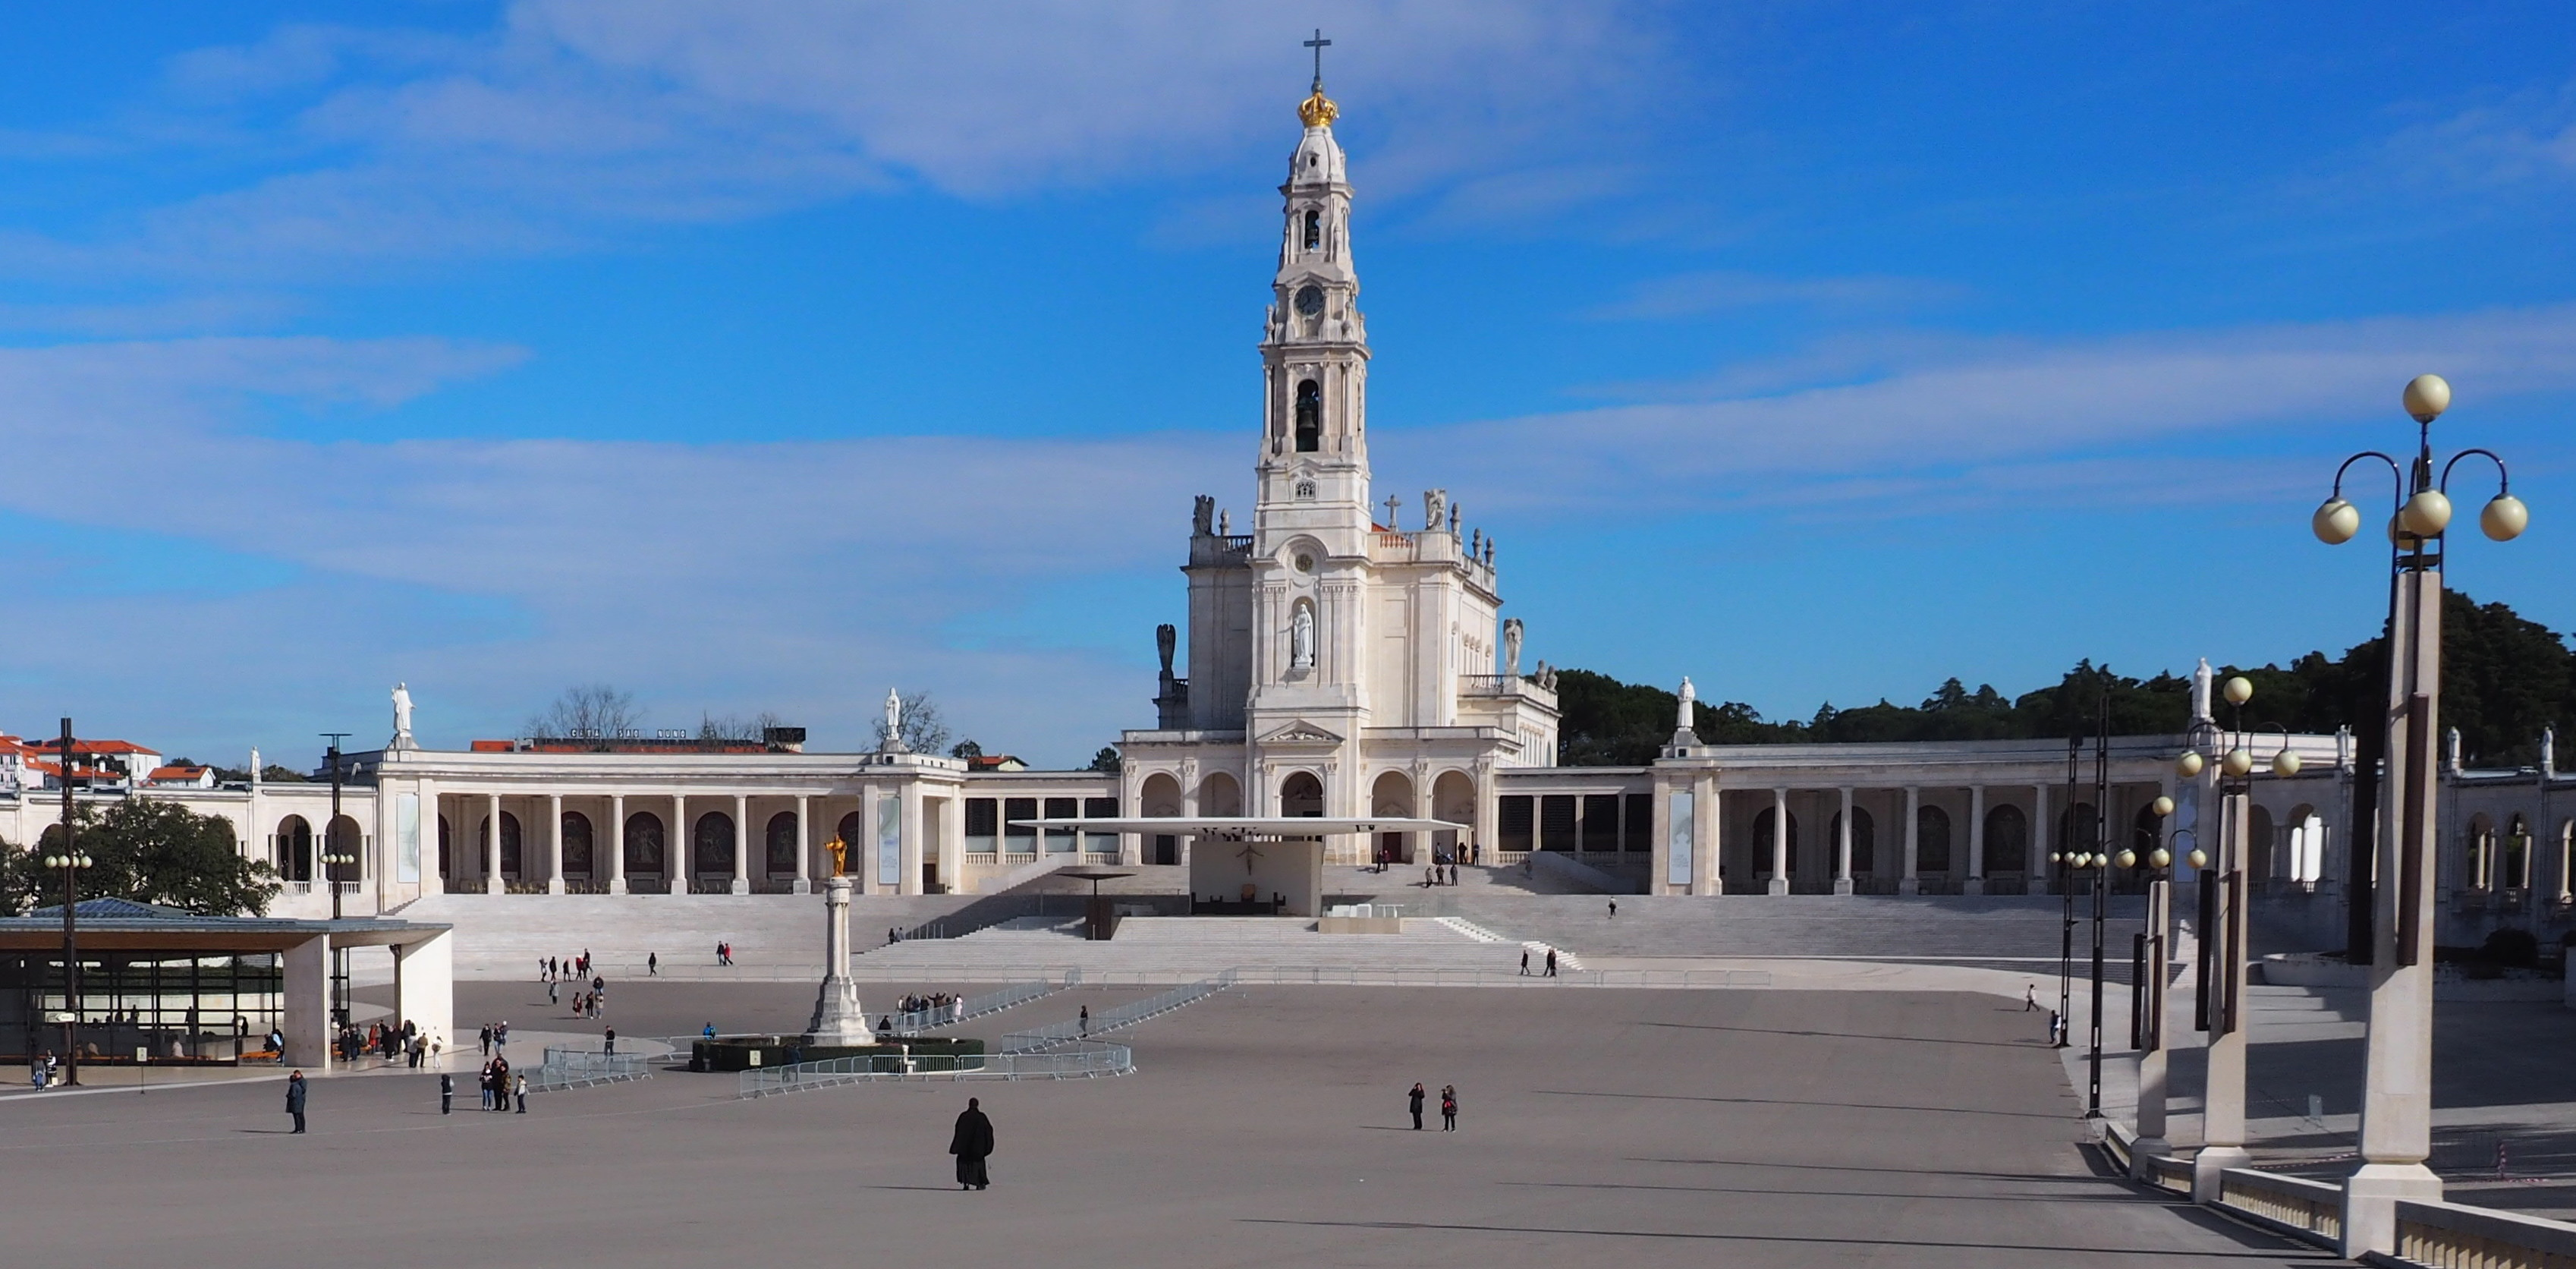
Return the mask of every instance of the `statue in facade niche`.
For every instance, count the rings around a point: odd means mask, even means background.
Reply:
[[[1313,670],[1316,659],[1316,628],[1312,607],[1300,603],[1293,612],[1291,624],[1291,670],[1300,672]]]
[[[1503,625],[1503,649],[1506,675],[1515,678],[1520,677],[1520,660],[1523,637],[1523,624],[1519,618],[1507,618]]]

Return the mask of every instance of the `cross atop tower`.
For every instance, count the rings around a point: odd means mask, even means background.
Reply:
[[[1319,27],[1311,40],[1303,42],[1303,46],[1314,50],[1314,69],[1313,92],[1322,92],[1321,63],[1322,49],[1330,46],[1334,42],[1323,38]]]

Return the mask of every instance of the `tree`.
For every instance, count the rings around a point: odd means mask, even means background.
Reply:
[[[640,735],[644,714],[635,706],[632,694],[604,683],[567,687],[549,706],[529,719],[524,729],[530,737],[548,739],[614,739]]]
[[[74,808],[75,846],[95,862],[75,875],[79,898],[120,897],[208,915],[260,914],[282,887],[270,865],[242,857],[229,820],[197,814],[173,802],[134,796],[105,806],[84,805]],[[59,850],[63,834],[59,826],[46,828],[36,848],[25,852],[0,845],[0,909],[19,915],[62,899],[62,875],[39,862],[46,850]]]
[[[1104,746],[1097,752],[1089,765],[1088,770],[1101,773],[1116,774],[1122,770],[1123,760],[1118,750],[1111,746]]]
[[[784,725],[783,720],[774,712],[762,711],[746,721],[735,715],[715,716],[702,711],[702,722],[697,734],[698,741],[713,744],[736,743],[760,743],[766,741],[768,730]]]
[[[261,778],[264,782],[295,783],[310,782],[307,775],[277,764],[269,764],[262,769]]]
[[[936,754],[947,746],[951,734],[941,720],[937,704],[927,691],[912,693],[898,693],[901,748],[912,753]],[[890,737],[884,721],[880,718],[875,725],[876,744],[883,749]]]
[[[976,758],[984,756],[984,752],[979,743],[971,739],[966,739],[958,742],[950,748],[949,756],[962,759]]]

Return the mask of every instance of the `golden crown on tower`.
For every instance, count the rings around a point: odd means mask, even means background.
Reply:
[[[1329,126],[1338,116],[1339,110],[1338,105],[1325,95],[1319,82],[1310,95],[1299,104],[1298,115],[1307,127]]]

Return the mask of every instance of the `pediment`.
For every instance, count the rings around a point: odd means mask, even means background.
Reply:
[[[1312,724],[1301,720],[1288,723],[1260,738],[1259,743],[1265,746],[1299,746],[1322,747],[1339,746],[1345,738]]]

